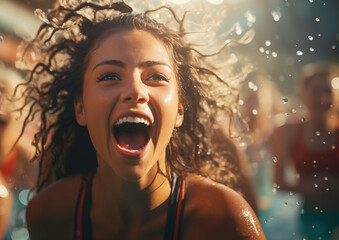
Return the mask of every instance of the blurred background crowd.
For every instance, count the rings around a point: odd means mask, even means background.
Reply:
[[[229,50],[231,56],[235,51],[247,56],[254,69],[239,86],[239,109],[248,127],[245,138],[239,147],[244,153],[244,159],[248,168],[248,178],[253,184],[254,199],[247,198],[257,213],[268,240],[317,239],[339,239],[339,93],[339,1],[335,0],[204,0],[208,4],[216,5],[223,4],[229,8],[224,26],[225,31],[235,25],[235,33],[240,35],[249,29],[254,29],[255,33],[254,39],[248,45],[232,46]],[[35,9],[47,10],[53,6],[53,1],[45,0],[0,0],[0,238],[9,239],[28,239],[28,233],[24,225],[24,210],[30,196],[30,189],[34,186],[36,166],[28,161],[35,152],[30,143],[38,123],[30,125],[14,148],[12,146],[19,135],[23,117],[10,111],[16,107],[15,103],[8,101],[8,96],[14,91],[14,86],[25,78],[24,74],[15,68],[16,50],[21,40],[33,37],[41,22],[34,14]],[[174,6],[199,0],[167,1]]]

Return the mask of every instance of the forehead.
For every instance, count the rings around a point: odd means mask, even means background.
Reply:
[[[134,64],[141,61],[160,61],[172,66],[168,48],[167,48],[163,42],[150,33],[142,30],[122,30],[120,31],[111,33],[106,35],[98,41],[98,42],[92,49],[89,55],[89,62],[93,64],[93,63],[112,59],[116,59],[121,60],[127,63]]]
[[[318,73],[308,78],[306,82],[306,87],[311,88],[317,88],[319,87],[328,88],[332,87],[330,85],[330,74],[328,73]]]

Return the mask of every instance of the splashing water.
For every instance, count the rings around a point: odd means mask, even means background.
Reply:
[[[280,11],[278,10],[276,11],[272,11],[271,14],[275,22],[278,22],[280,19],[282,15]]]
[[[299,56],[302,56],[303,54],[303,52],[299,50],[300,51],[298,51],[295,53]]]
[[[247,20],[247,25],[250,27],[252,27],[255,22],[256,22],[256,17],[251,13],[253,12],[247,11],[245,13],[245,17]]]

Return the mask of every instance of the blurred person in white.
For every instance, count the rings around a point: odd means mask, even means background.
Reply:
[[[331,81],[338,76],[338,67],[332,64],[323,62],[324,63],[316,63],[304,66],[300,74],[300,95],[307,109],[307,114],[295,123],[282,126],[276,129],[273,134],[271,141],[273,154],[277,159],[275,166],[275,183],[283,190],[301,194],[303,201],[303,208],[300,214],[300,218],[302,225],[302,234],[307,240],[318,239],[336,239],[333,233],[339,224],[339,129],[330,120],[337,117],[333,111],[334,96]],[[292,167],[296,173],[291,175],[288,166]]]
[[[23,135],[19,142],[16,141],[20,134],[23,117],[18,112],[14,113],[15,108],[19,106],[12,96],[16,85],[20,82],[22,78],[19,73],[3,64],[0,67],[0,182],[0,236],[2,237],[6,232],[6,228],[8,225],[8,231],[5,239],[10,239],[11,232],[17,225],[23,224],[24,217],[23,213],[18,215],[21,220],[16,218],[19,210],[27,204],[27,195],[34,184],[35,179],[34,175],[34,166],[28,161],[34,153],[31,145],[34,127],[31,125]]]

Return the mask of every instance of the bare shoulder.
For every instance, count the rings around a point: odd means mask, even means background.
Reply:
[[[77,198],[80,188],[82,179],[82,175],[79,174],[66,177],[54,183],[34,196],[29,202],[26,211],[26,217],[27,225],[31,239],[33,240],[38,239],[72,239],[74,215]]]
[[[223,185],[202,177],[194,175],[188,176],[188,189],[184,216],[187,231],[185,233],[185,239],[225,239],[226,235],[228,239],[253,239],[260,240],[265,239],[262,229],[256,216],[252,209],[242,196],[231,189]]]

